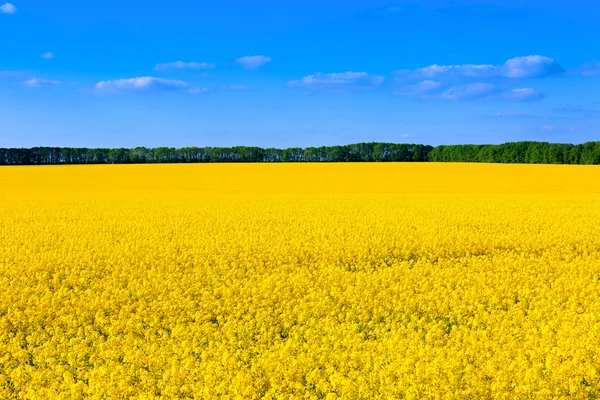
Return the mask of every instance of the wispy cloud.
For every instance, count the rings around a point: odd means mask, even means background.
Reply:
[[[600,110],[577,107],[567,104],[566,106],[559,107],[552,109],[553,116],[550,118],[553,120],[573,120],[594,119],[598,119],[600,116]]]
[[[442,65],[434,64],[429,66],[412,70],[401,70],[394,72],[399,78],[414,79],[447,79],[453,77],[481,78],[492,77],[497,71],[496,67],[492,65],[474,65],[470,64],[460,65]]]
[[[209,91],[209,89],[204,87],[196,87],[188,89],[188,93],[193,94],[198,94],[205,93]]]
[[[298,80],[290,81],[287,84],[288,87],[295,88],[302,88],[307,89],[313,92],[340,92],[359,91],[372,90],[382,85],[386,80],[381,76],[371,75],[365,72],[354,72],[349,71],[341,73],[327,73],[329,74],[317,73],[306,76]]]
[[[228,91],[248,91],[257,90],[258,88],[253,86],[245,85],[229,85],[227,86],[223,86],[222,89]]]
[[[157,64],[154,68],[155,70],[178,69],[208,69],[215,68],[216,64],[212,63],[200,62],[189,62],[178,61],[174,62]]]
[[[0,13],[7,14],[14,14],[18,11],[16,7],[12,4],[8,2],[0,6]]]
[[[50,59],[54,58],[54,56],[52,52],[45,52],[40,55],[41,58],[46,59]]]
[[[27,80],[24,83],[25,86],[31,87],[35,87],[52,86],[59,85],[61,82],[57,80],[49,80],[34,78]]]
[[[510,101],[515,101],[519,102],[523,101],[527,102],[528,101],[537,101],[542,99],[546,96],[541,92],[532,88],[517,88],[502,93],[501,96],[504,99]]]
[[[524,113],[518,112],[496,112],[496,113],[485,115],[483,116],[499,119],[521,119],[536,118],[536,116],[531,114]]]
[[[442,84],[439,82],[431,80],[424,80],[417,83],[410,85],[398,87],[392,94],[399,96],[404,95],[424,95],[432,92],[437,90],[441,88]]]
[[[552,113],[559,114],[565,114],[563,113],[570,114],[580,113],[584,112],[584,109],[579,107],[575,107],[570,105],[565,105],[567,106],[559,107],[552,109]]]
[[[576,75],[586,77],[595,77],[600,76],[600,61],[592,61],[582,65],[579,67],[569,71],[570,75]]]
[[[564,72],[564,68],[551,58],[537,55],[518,57],[510,59],[501,65],[481,64],[441,65],[434,64],[429,66],[412,70],[404,70],[396,71],[396,75],[400,78],[411,80],[428,79],[442,79],[446,80],[459,78],[468,79],[480,79],[499,78],[516,79],[539,78],[559,73]]]
[[[262,55],[257,55],[253,56],[246,56],[236,59],[235,62],[243,67],[247,69],[252,69],[257,68],[272,61],[271,57],[267,57]]]
[[[479,82],[480,83],[476,83],[465,85],[452,87],[441,94],[439,98],[446,100],[459,100],[478,99],[490,96],[491,94],[496,93],[501,89],[497,86],[492,84]]]
[[[534,101],[542,99],[544,94],[532,88],[520,88],[508,89],[501,85],[485,82],[479,82],[462,85],[444,85],[439,82],[430,80],[425,80],[412,85],[402,86],[393,92],[394,95],[416,97],[427,100],[433,100],[438,99],[451,101],[470,100],[490,100],[513,101],[519,102],[524,101]]]
[[[565,71],[556,61],[548,57],[535,55],[531,56],[513,58],[500,65],[485,64],[433,65],[417,69],[396,71],[394,80],[396,87],[393,94],[403,96],[411,96],[426,99],[461,100],[473,100],[478,99],[512,101],[534,101],[542,99],[544,95],[536,89],[530,88],[510,88],[512,82],[519,82],[524,79],[539,78],[561,73]]]
[[[170,80],[148,76],[126,79],[122,79],[103,81],[96,83],[94,87],[98,93],[136,92],[186,92],[192,94],[204,93],[209,89],[192,87],[186,82],[178,80]]]
[[[0,70],[0,78],[9,77],[16,77],[21,76],[25,73],[22,71],[14,71],[4,70]]]

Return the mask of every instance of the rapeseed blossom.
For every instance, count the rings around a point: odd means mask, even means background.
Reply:
[[[115,398],[364,398],[595,398],[600,391],[600,169],[593,166],[453,164],[278,164],[134,165],[6,167],[0,169],[0,393],[0,398],[46,399]]]

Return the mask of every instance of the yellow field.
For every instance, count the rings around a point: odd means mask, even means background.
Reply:
[[[0,167],[0,366],[0,398],[216,398],[452,398],[600,398],[600,167],[588,166],[493,165],[479,164],[373,164],[251,164]]]

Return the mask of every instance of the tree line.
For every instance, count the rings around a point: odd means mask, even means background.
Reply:
[[[258,162],[407,162],[411,161],[513,163],[568,164],[600,164],[600,142],[590,142],[577,145],[527,141],[492,145],[442,145],[435,147],[420,144],[360,143],[347,145],[280,149],[245,146],[227,147],[194,147],[172,148],[167,147],[149,148],[142,147],[130,148],[75,148],[53,147],[13,148],[0,148],[0,165],[84,164],[164,163]]]
[[[230,147],[192,147],[174,148],[164,147],[152,148],[138,147],[129,149],[125,148],[71,148],[49,147],[19,148],[0,148],[0,165],[78,164],[166,163],[200,163],[223,162],[362,162],[385,161],[426,161],[429,153],[434,147],[417,144],[367,143],[350,144],[351,145],[279,149],[242,146]]]
[[[579,145],[541,142],[524,141],[492,145],[460,145],[438,146],[428,153],[428,161],[439,162],[469,162],[502,163],[562,164],[600,164],[600,142],[589,142]]]

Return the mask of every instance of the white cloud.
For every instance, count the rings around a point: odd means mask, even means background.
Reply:
[[[399,76],[405,74],[419,78],[440,78],[452,76],[461,76],[475,78],[480,78],[492,76],[496,71],[497,67],[490,65],[474,65],[470,64],[462,65],[451,65],[447,66],[434,64],[427,67],[417,69],[412,71],[408,70],[402,71],[398,71]]]
[[[128,92],[149,92],[184,91],[193,94],[202,93],[209,90],[205,88],[196,88],[192,87],[186,82],[178,80],[170,80],[154,77],[146,76],[127,79],[123,79],[103,81],[96,83],[95,90],[101,93]]]
[[[271,57],[267,57],[262,55],[256,55],[254,56],[247,56],[239,58],[235,60],[236,63],[247,69],[251,69],[259,67],[263,65],[272,61]]]
[[[214,63],[198,62],[190,62],[176,61],[178,62],[163,63],[159,64],[154,67],[155,70],[178,69],[210,69],[216,66]]]
[[[17,8],[12,4],[7,2],[1,6],[0,7],[0,12],[6,14],[14,14],[17,12]]]
[[[99,90],[112,89],[145,90],[143,89],[157,88],[180,89],[189,87],[189,85],[185,82],[177,80],[169,80],[147,76],[145,77],[140,77],[127,79],[123,79],[104,81],[99,81],[95,86]]]
[[[54,56],[52,52],[46,52],[42,54],[41,55],[40,57],[44,59],[50,59],[54,58]]]
[[[60,81],[56,80],[49,80],[34,78],[27,80],[24,82],[25,86],[32,87],[52,86],[60,84]]]
[[[417,90],[422,92],[425,91],[429,91],[437,89],[442,85],[438,82],[429,80],[425,80],[413,86],[417,89]]]
[[[532,88],[517,88],[504,92],[502,95],[503,98],[510,101],[536,101],[541,99],[545,97],[545,95],[539,91]]]
[[[408,79],[453,79],[451,78],[474,79],[505,78],[512,79],[538,78],[547,76],[565,71],[554,59],[537,55],[532,56],[518,57],[507,60],[503,65],[478,64],[448,65],[440,65],[434,64],[430,66],[411,70],[404,70],[396,71],[396,75],[401,78]]]
[[[541,126],[541,130],[549,132],[553,130],[553,126],[547,125],[542,127]]]
[[[317,73],[304,77],[299,80],[291,81],[287,83],[287,87],[298,88],[303,88],[315,91],[325,91],[329,92],[334,91],[369,90],[381,86],[385,80],[382,76],[378,76],[370,75],[365,72],[354,72],[348,71],[341,73],[327,73],[329,74]]]
[[[500,90],[497,86],[492,84],[479,82],[479,83],[470,84],[461,86],[452,87],[443,93],[441,94],[440,98],[447,100],[458,100],[475,99],[484,98],[489,96],[494,93],[498,92]]]
[[[507,60],[502,68],[501,66],[502,75],[508,78],[514,78],[518,79],[527,78],[536,78],[551,75],[557,73],[564,72],[564,70],[556,61],[551,58],[535,55],[533,56],[519,57]]]
[[[423,95],[438,90],[443,86],[440,82],[429,80],[424,80],[415,84],[406,86],[402,86],[396,89],[392,94],[400,96],[403,95]]]

